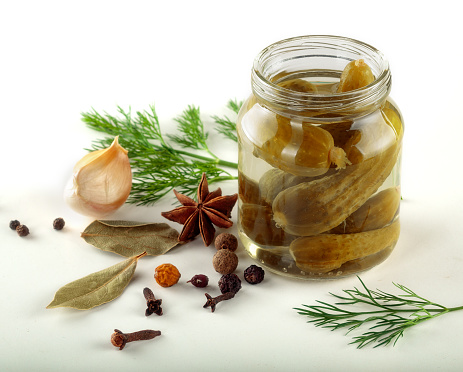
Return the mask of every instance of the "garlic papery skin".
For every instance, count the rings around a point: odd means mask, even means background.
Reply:
[[[104,217],[114,212],[123,205],[129,196],[132,185],[132,174],[127,151],[118,142],[118,135],[109,148],[94,151],[86,155],[76,163],[73,170],[73,174],[65,190],[65,198],[69,206],[78,213],[88,216],[97,217]]]

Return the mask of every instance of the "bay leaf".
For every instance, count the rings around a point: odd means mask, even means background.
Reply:
[[[132,257],[110,267],[69,283],[62,287],[56,292],[53,300],[47,307],[47,309],[62,307],[69,307],[81,310],[87,310],[111,301],[120,296],[131,280],[135,271],[137,265],[138,259],[146,255],[146,252],[142,254]]]
[[[149,255],[155,256],[162,255],[178,244],[178,231],[172,228],[167,223],[146,223],[131,221],[101,220],[95,220],[85,229],[81,236],[86,242],[102,250],[113,252],[123,256],[128,257],[145,252]]]

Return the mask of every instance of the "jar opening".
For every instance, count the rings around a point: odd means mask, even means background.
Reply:
[[[338,36],[318,35],[311,35],[292,38],[277,42],[262,50],[255,59],[252,71],[252,90],[257,99],[261,104],[282,115],[297,118],[308,119],[324,122],[339,117],[343,119],[365,115],[375,110],[382,105],[389,94],[391,86],[391,75],[388,63],[383,54],[372,46],[356,40]],[[301,79],[318,84],[322,87],[338,83],[342,71],[349,62],[358,59],[363,59],[370,67],[375,77],[372,83],[360,89],[342,93],[330,92],[302,92],[286,89],[278,84],[290,79]]]

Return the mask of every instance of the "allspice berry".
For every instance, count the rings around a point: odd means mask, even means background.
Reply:
[[[235,235],[234,235],[230,233],[221,233],[216,237],[215,242],[215,246],[217,250],[226,249],[227,249],[233,252],[237,250],[238,244],[238,240]]]
[[[227,249],[219,249],[213,257],[213,266],[216,271],[222,275],[229,274],[236,270],[238,263],[238,259],[237,255],[233,252]]]

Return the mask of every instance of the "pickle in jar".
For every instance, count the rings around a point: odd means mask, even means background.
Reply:
[[[371,69],[365,62],[363,59],[360,59],[349,62],[344,69],[341,75],[340,82],[337,91],[339,93],[346,92],[359,89],[364,87],[372,83],[375,79],[375,78]]]
[[[276,115],[278,126],[275,135],[264,143],[261,148],[256,148],[255,154],[274,167],[298,176],[308,176],[312,177],[324,174],[329,170],[332,165],[340,169],[344,168],[350,162],[344,150],[334,145],[334,141],[332,135],[326,130],[320,127],[306,122],[298,123],[280,115]]]
[[[349,167],[331,176],[310,182],[302,183],[286,189],[279,193],[273,202],[272,207],[275,223],[289,234],[304,236],[316,235],[329,230],[337,226],[362,205],[377,191],[391,172],[395,164],[401,146],[396,142],[387,149],[375,156],[360,163]]]

